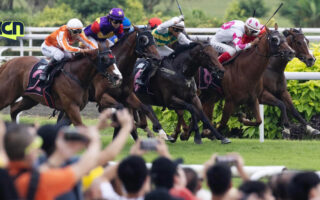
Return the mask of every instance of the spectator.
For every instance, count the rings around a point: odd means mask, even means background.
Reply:
[[[15,180],[15,185],[19,195],[21,198],[25,198],[30,195],[30,190],[27,189],[31,178],[33,180],[36,169],[33,169],[34,164],[38,158],[39,149],[42,144],[42,139],[36,135],[36,129],[31,127],[25,127],[21,125],[12,125],[7,128],[7,131],[5,137],[5,147],[9,160],[9,172],[11,176],[18,176]],[[38,186],[34,191],[34,200],[41,200],[54,199],[58,196],[70,190],[80,178],[95,166],[98,159],[98,155],[100,148],[99,133],[95,127],[88,128],[83,128],[81,133],[87,136],[90,140],[87,150],[78,162],[67,167],[56,169],[47,169],[49,170],[39,172]],[[64,146],[64,151],[72,151],[69,146],[64,140],[62,134],[60,134],[57,139],[59,145]]]
[[[300,172],[294,176],[289,184],[288,189],[289,196],[290,196],[292,200],[308,200],[319,199],[320,197],[320,179],[319,177],[316,173],[312,172]]]
[[[197,193],[201,188],[202,181],[199,177],[196,171],[191,168],[187,167],[183,168],[183,169],[186,176],[187,183],[186,187],[190,190],[188,191],[192,192],[195,196]]]
[[[245,181],[239,188],[239,189],[243,194],[243,196],[247,196],[254,195],[258,198],[262,200],[275,200],[274,196],[273,196],[270,188],[264,183],[260,181]]]
[[[164,188],[160,188],[156,189],[152,191],[145,196],[145,200],[182,200],[184,199],[178,198],[176,198],[170,195],[168,191]]]
[[[292,178],[297,172],[298,171],[285,171],[281,173],[273,176],[272,176],[269,181],[269,185],[276,200],[289,200],[290,198],[288,192],[288,186]]]
[[[1,119],[0,122],[0,168],[2,168],[6,166],[8,161],[8,159],[4,149],[4,135],[6,130],[4,122]]]
[[[119,165],[108,166],[102,176],[94,181],[94,183],[91,188],[88,195],[90,198],[97,199],[120,200],[133,199],[142,200],[145,194],[150,191],[150,177],[148,176],[148,172],[145,161],[138,155],[141,155],[145,152],[140,150],[140,139],[132,147],[130,152],[131,156],[128,157],[121,161]],[[120,194],[115,191],[110,182],[118,177],[125,191],[125,194]]]
[[[203,177],[206,177],[208,186],[209,186],[212,196],[212,200],[229,200],[238,199],[240,195],[237,189],[232,188],[232,175],[231,170],[229,165],[225,163],[216,163],[217,154],[214,154],[204,165]],[[229,153],[226,157],[236,162],[232,163],[235,164],[240,175],[243,180],[246,181],[250,179],[245,173],[243,167],[244,163],[242,158],[239,154],[233,153]]]
[[[40,167],[43,171],[47,168],[58,168],[67,166],[72,164],[78,162],[79,158],[77,157],[70,157],[80,149],[85,148],[85,144],[81,141],[77,142],[73,141],[67,143],[74,148],[72,152],[66,151],[64,147],[56,144],[55,139],[57,136],[63,123],[56,125],[46,125],[42,127],[38,130],[38,134],[42,137],[44,141],[42,147],[49,157],[49,160],[44,159],[40,162],[45,163]],[[105,165],[109,161],[114,159],[116,155],[120,152],[124,145],[132,128],[132,118],[126,109],[119,111],[118,110],[117,115],[119,115],[118,120],[121,126],[121,128],[118,137],[107,147],[102,151],[100,153],[98,161],[98,165]],[[83,199],[81,182],[78,182],[74,188],[56,199],[60,200],[72,200]],[[100,114],[98,123],[96,128],[103,129],[109,127],[112,122],[110,120],[112,113],[112,109],[108,109]]]

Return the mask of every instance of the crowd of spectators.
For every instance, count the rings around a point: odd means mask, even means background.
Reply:
[[[93,200],[212,200],[320,200],[320,180],[318,175],[311,171],[286,171],[271,177],[267,180],[261,181],[252,181],[244,170],[244,161],[238,153],[230,153],[224,156],[214,155],[204,164],[202,172],[197,172],[190,168],[182,167],[183,159],[173,159],[164,140],[138,140],[132,145],[128,156],[119,161],[111,163],[121,151],[126,144],[133,126],[133,119],[126,109],[118,110],[113,118],[113,110],[108,109],[101,113],[98,123],[94,126],[73,128],[65,126],[63,122],[53,125],[45,125],[40,127],[28,124],[5,123],[0,120],[0,199],[16,200],[20,199],[35,200],[80,200],[84,199]],[[117,125],[120,129],[118,134],[109,145],[103,148],[101,144],[100,131]],[[151,150],[159,154],[154,161],[149,169],[142,155]],[[241,179],[240,187],[232,186],[232,165],[236,168]]]

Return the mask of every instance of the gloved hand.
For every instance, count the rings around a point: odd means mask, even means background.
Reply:
[[[91,52],[91,50],[89,49],[80,49],[80,53],[86,54],[87,53]]]
[[[177,18],[179,18],[179,22],[184,21],[184,17],[185,16],[181,15]]]

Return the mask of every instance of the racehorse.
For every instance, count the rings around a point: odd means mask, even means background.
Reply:
[[[195,131],[195,135],[194,140],[197,145],[202,143],[197,121],[200,120],[209,127],[217,139],[221,140],[222,144],[230,143],[229,139],[225,138],[210,125],[210,122],[203,112],[201,103],[196,92],[196,84],[194,78],[193,78],[197,71],[200,65],[210,70],[215,70],[216,65],[222,69],[222,67],[217,58],[217,55],[212,46],[198,42],[188,45],[182,46],[169,56],[164,58],[159,65],[156,74],[149,80],[149,90],[153,94],[140,93],[137,90],[136,94],[143,103],[151,105],[166,107],[170,109],[181,110],[187,110],[191,113],[193,121],[191,128],[192,131]],[[156,62],[152,64],[158,65]]]
[[[102,74],[108,78],[115,85],[120,84],[121,82],[122,76],[117,67],[112,53],[106,45],[99,45],[98,49],[91,50],[87,55],[78,55],[65,63],[61,71],[54,79],[54,81],[51,87],[51,92],[53,99],[55,109],[64,111],[75,126],[83,125],[81,118],[80,112],[85,106],[88,101],[88,89],[90,84],[97,73]],[[25,56],[12,59],[4,64],[0,69],[0,110],[10,105],[11,109],[10,113],[12,121],[15,121],[18,113],[24,110],[30,109],[40,103],[44,105],[47,105],[46,99],[42,96],[37,95],[25,92],[28,86],[29,76],[34,65],[39,62],[38,58],[30,56]],[[20,96],[22,96],[22,100],[15,102]]]
[[[239,119],[244,125],[251,126],[256,126],[260,125],[261,121],[258,98],[262,91],[262,76],[267,66],[271,56],[281,57],[284,59],[291,60],[294,56],[294,52],[286,41],[284,36],[277,31],[277,24],[274,31],[267,29],[266,33],[259,37],[259,43],[255,46],[238,54],[237,58],[224,63],[225,72],[222,80],[223,96],[222,96],[212,89],[205,89],[201,90],[200,98],[203,105],[204,111],[212,122],[212,116],[214,104],[216,102],[224,97],[225,101],[222,118],[218,130],[220,131],[224,129],[232,113],[234,112],[235,108],[242,104],[246,104],[253,112],[256,121],[251,121],[243,117]],[[188,132],[184,132],[180,138],[185,139],[189,138]],[[209,135],[209,131],[204,131],[203,136],[208,136],[209,138],[213,138],[213,134]],[[178,114],[179,124],[183,123],[183,116]],[[204,129],[207,129],[206,125],[204,125]]]
[[[284,127],[283,131],[283,135],[286,136],[290,135],[290,126],[287,114],[287,110],[302,124],[305,126],[308,133],[319,134],[319,131],[313,128],[307,124],[306,120],[302,118],[302,117],[293,105],[291,97],[288,91],[285,77],[284,72],[286,66],[288,62],[287,59],[280,57],[271,57],[270,61],[266,70],[263,75],[263,91],[259,99],[259,103],[269,105],[276,106],[280,109],[281,113],[281,121]],[[304,35],[301,29],[290,29],[283,32],[289,45],[295,50],[297,57],[309,67],[313,66],[315,62],[315,58],[310,52],[308,48],[309,41]]]

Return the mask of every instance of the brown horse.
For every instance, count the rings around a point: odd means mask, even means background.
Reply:
[[[276,106],[280,109],[281,113],[281,120],[284,127],[283,133],[284,137],[290,135],[290,126],[287,114],[287,110],[301,123],[306,127],[307,132],[314,134],[319,134],[320,132],[310,126],[306,122],[295,108],[292,102],[291,96],[288,91],[285,77],[284,72],[286,66],[288,62],[287,60],[280,57],[272,57],[270,61],[266,70],[263,75],[263,92],[259,98],[259,102],[267,105]],[[308,48],[308,44],[309,42],[301,30],[294,29],[290,29],[283,32],[289,45],[295,50],[297,57],[309,67],[310,67],[314,64],[315,60],[314,56],[310,52]]]
[[[80,56],[65,63],[61,73],[55,77],[52,87],[52,95],[55,105],[55,109],[65,111],[73,124],[76,125],[83,125],[80,114],[80,110],[84,108],[88,101],[88,89],[90,84],[97,73],[103,74],[111,80],[113,80],[115,85],[120,84],[122,78],[110,50],[104,45],[103,47],[99,45],[99,49],[91,50],[91,52],[84,56]],[[47,106],[46,100],[41,96],[25,93],[28,83],[30,73],[34,65],[39,62],[39,58],[27,56],[25,57],[14,58],[3,65],[0,69],[0,110],[10,105],[11,109],[11,116],[12,120],[16,120],[16,117],[19,112],[29,109],[40,103]],[[22,100],[15,102],[22,95]]]
[[[225,128],[228,121],[235,108],[242,104],[246,104],[253,112],[256,121],[251,121],[242,117],[239,121],[248,126],[256,126],[260,125],[261,121],[258,98],[262,91],[262,76],[267,66],[271,56],[278,56],[288,60],[293,59],[294,51],[289,46],[284,37],[278,32],[276,26],[276,30],[272,31],[268,29],[264,35],[259,38],[259,43],[255,46],[247,50],[240,53],[237,58],[230,61],[224,64],[225,72],[222,81],[223,92],[225,100],[222,119],[218,130],[222,130]],[[212,122],[212,116],[214,103],[223,98],[223,97],[211,89],[201,90],[200,98],[205,112]],[[181,139],[188,139],[189,135],[186,131],[181,137]],[[179,119],[179,124],[183,124],[183,118],[180,112]],[[204,129],[207,129],[206,125],[204,125]],[[208,130],[203,132],[208,134]],[[212,138],[213,134],[208,137]]]
[[[223,68],[217,59],[217,55],[212,46],[199,43],[191,43],[190,45],[181,47],[168,57],[164,58],[158,68],[154,76],[150,79],[149,90],[154,94],[136,93],[141,101],[146,104],[166,107],[170,109],[180,110],[187,110],[191,113],[193,121],[192,128],[191,130],[195,132],[194,140],[197,145],[202,143],[200,134],[197,122],[200,120],[205,124],[210,127],[210,129],[218,140],[219,138],[223,144],[231,143],[229,139],[225,138],[211,126],[209,121],[203,112],[201,103],[196,92],[196,85],[193,77],[196,73],[200,65],[211,71],[217,66]]]

